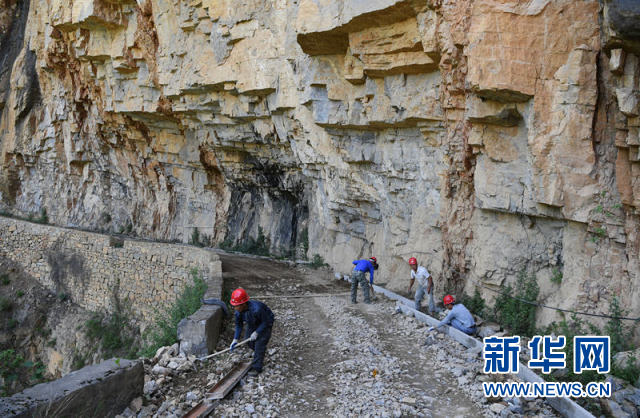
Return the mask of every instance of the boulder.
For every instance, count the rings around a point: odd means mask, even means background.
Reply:
[[[134,399],[142,396],[144,381],[144,372],[142,362],[136,361],[108,359],[98,364],[85,367],[54,381],[39,384],[7,398],[0,398],[0,416],[28,417],[48,415],[52,411],[56,411],[56,416],[114,416],[126,409]]]
[[[178,338],[180,342],[180,352],[189,355],[205,356],[215,351],[215,347],[217,343],[223,316],[223,310],[218,305],[203,305],[200,309],[190,316],[181,320],[178,325]]]
[[[623,368],[627,366],[631,362],[635,362],[640,368],[640,349],[616,353],[613,357],[613,362],[615,366],[619,368]]]

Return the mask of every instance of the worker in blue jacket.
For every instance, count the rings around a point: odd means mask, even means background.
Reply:
[[[358,284],[359,282],[363,290],[364,298],[365,303],[369,304],[371,303],[369,291],[369,286],[373,284],[374,276],[374,270],[378,270],[377,258],[372,257],[368,260],[364,259],[360,260],[355,260],[351,263],[355,265],[351,278],[351,301],[353,304],[357,303],[357,291]],[[368,270],[370,277],[369,283],[366,282],[365,274]]]
[[[255,376],[262,372],[265,353],[267,344],[270,340],[274,319],[274,315],[270,309],[262,302],[250,300],[246,290],[239,288],[232,293],[230,302],[235,311],[235,332],[233,341],[229,349],[233,350],[237,344],[245,322],[247,323],[247,330],[244,338],[250,338],[249,347],[254,350],[254,358],[248,375]]]

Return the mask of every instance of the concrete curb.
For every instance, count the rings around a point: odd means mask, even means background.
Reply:
[[[398,302],[398,306],[404,314],[413,316],[417,319],[431,326],[437,325],[440,321],[432,317],[414,309],[414,301],[408,299],[389,290],[373,284],[374,292],[382,294],[389,298]],[[545,401],[559,413],[566,417],[587,418],[595,418],[593,415],[569,398],[545,398]],[[445,333],[458,342],[471,350],[477,350],[478,353],[482,352],[484,345],[482,342],[450,326],[445,326]],[[520,362],[517,377],[521,380],[527,382],[543,382],[544,380],[523,364]]]
[[[218,341],[223,320],[223,311],[220,306],[212,305],[202,305],[195,313],[180,321],[177,328],[177,335],[179,343],[180,352],[189,355],[203,356],[215,352],[215,348]],[[211,298],[220,299],[222,295],[223,280],[221,262],[218,255],[214,252],[210,252],[209,269],[209,274],[204,278],[208,288],[205,292],[204,299],[209,299]]]

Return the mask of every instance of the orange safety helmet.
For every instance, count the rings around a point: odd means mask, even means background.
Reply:
[[[455,298],[451,295],[446,295],[444,298],[443,303],[444,301],[444,305],[447,305],[455,303]]]
[[[231,305],[236,306],[241,305],[249,301],[249,297],[246,291],[242,288],[238,288],[232,292],[230,303]]]
[[[409,265],[417,265],[417,259],[415,257],[411,257],[408,261]]]

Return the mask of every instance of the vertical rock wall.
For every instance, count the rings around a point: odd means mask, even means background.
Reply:
[[[145,237],[188,241],[194,227],[214,243],[246,241],[263,229],[273,253],[301,250],[303,231],[308,230],[310,254],[319,253],[335,268],[346,271],[354,258],[375,254],[381,262],[380,280],[397,289],[406,286],[406,258],[416,255],[435,275],[438,293],[450,288],[472,292],[476,280],[492,287],[511,283],[523,268],[536,273],[545,303],[602,313],[615,295],[631,315],[640,315],[640,285],[638,259],[638,101],[640,12],[632,1],[504,1],[402,0],[342,1],[312,0],[242,1],[10,0],[0,16],[0,209],[17,214],[38,214],[44,207],[54,223],[117,231],[128,228]],[[539,311],[541,323],[559,319],[553,311]],[[549,280],[562,273],[560,285]]]

